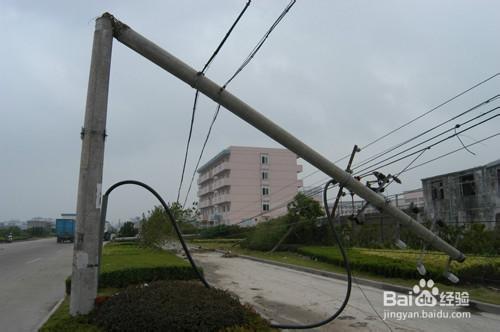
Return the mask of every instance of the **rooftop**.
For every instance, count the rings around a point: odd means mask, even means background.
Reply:
[[[421,179],[423,181],[435,178],[437,178],[454,174],[462,173],[467,172],[472,172],[472,171],[484,168],[490,168],[499,165],[500,167],[500,158],[496,160],[491,162],[487,164],[466,169],[441,174]]]

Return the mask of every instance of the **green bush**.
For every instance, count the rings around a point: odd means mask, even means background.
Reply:
[[[134,223],[130,221],[126,221],[120,229],[119,232],[119,236],[122,237],[132,237],[137,235],[138,234],[138,230],[134,227]]]
[[[267,251],[272,249],[276,245],[283,235],[287,232],[288,228],[288,216],[284,216],[272,220],[267,222],[263,222],[257,225],[251,233],[240,243],[241,247],[250,249],[255,250]]]
[[[110,287],[115,288],[125,287],[131,284],[135,284],[160,280],[188,280],[197,278],[196,273],[187,261],[180,258],[173,254],[163,250],[139,247],[136,243],[111,243],[103,247],[102,260],[99,276],[99,287],[102,288]],[[71,287],[71,278],[66,279],[66,291],[69,295]]]
[[[254,229],[254,227],[240,227],[237,225],[219,225],[217,226],[205,228],[200,231],[200,236],[202,239],[225,238],[240,238],[244,237]]]
[[[411,279],[420,278],[416,268],[416,263],[420,253],[416,251],[382,250],[365,250],[358,248],[350,248],[348,251],[348,256],[351,267],[354,270],[362,271],[388,277]],[[496,284],[500,284],[500,259],[494,258],[472,257],[467,258],[464,263],[452,262],[452,271],[459,277],[462,282],[475,283],[480,282],[485,283]],[[342,257],[338,249],[334,247],[301,247],[296,250],[301,254],[329,263],[340,266],[344,266]],[[439,254],[431,253],[425,256],[424,262],[427,272],[432,279],[436,281],[449,282],[443,275],[443,272],[447,257]]]
[[[269,330],[269,325],[261,319],[256,319],[256,314],[240,304],[238,300],[227,292],[213,288],[208,289],[198,282],[169,282],[159,281],[148,285],[131,287],[111,297],[95,310],[91,317],[90,321],[108,331],[220,331],[225,329],[238,331],[237,327],[248,328],[252,326],[252,330],[259,331]]]

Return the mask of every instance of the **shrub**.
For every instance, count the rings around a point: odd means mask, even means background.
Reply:
[[[283,235],[287,232],[288,228],[288,216],[284,216],[272,220],[267,222],[263,222],[257,225],[253,231],[249,233],[245,240],[240,243],[241,247],[250,249],[255,250],[260,250],[265,251],[270,250],[276,245]]]
[[[200,231],[200,237],[205,239],[220,238],[241,238],[246,236],[250,232],[255,228],[253,227],[240,227],[237,225],[219,225],[213,227],[205,228]]]
[[[419,278],[419,274],[416,270],[416,262],[421,252],[418,251],[380,250],[365,250],[357,248],[352,248],[348,250],[348,256],[350,263],[352,269],[371,273],[387,277],[404,278]],[[464,263],[453,262],[451,267],[453,272],[458,275],[462,282],[476,283],[479,281],[485,283],[498,284],[500,279],[500,260],[493,258],[476,257],[472,256],[467,258]],[[301,247],[296,250],[302,254],[329,263],[340,266],[344,266],[343,260],[341,255],[337,248],[333,247]],[[447,256],[431,253],[424,257],[424,264],[429,275],[433,280],[447,282],[449,281],[442,275],[447,258]]]
[[[237,331],[236,327],[243,327],[256,320],[255,314],[240,304],[238,300],[227,292],[213,288],[208,289],[197,282],[169,282],[159,281],[148,285],[131,287],[111,297],[95,310],[90,321],[108,331],[218,331],[226,329]],[[253,327],[258,331],[270,329],[266,322],[260,318],[258,328]]]
[[[165,243],[167,239],[173,237],[174,232],[173,227],[164,209],[160,206],[156,206],[153,210],[149,211],[147,216],[143,216],[141,223],[141,237],[140,235],[141,244],[144,246],[156,248],[161,248]]]

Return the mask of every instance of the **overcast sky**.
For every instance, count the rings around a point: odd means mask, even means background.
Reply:
[[[311,1],[299,0],[270,37],[256,57],[232,83],[229,90],[333,161],[350,152],[354,144],[363,145],[499,71],[500,45],[498,41],[500,1]],[[1,0],[0,5],[0,189],[0,221],[40,216],[57,218],[60,212],[75,212],[81,143],[80,132],[83,122],[91,49],[95,18],[107,10],[140,33],[197,69],[201,69],[247,0],[179,1],[17,1]],[[104,175],[104,189],[119,180],[135,179],[144,181],[160,191],[169,202],[176,198],[194,94],[194,90],[116,41],[113,46]],[[234,71],[289,1],[254,0],[206,75],[222,84]],[[498,93],[500,81],[498,77],[362,152],[356,157],[361,160],[404,140]],[[393,184],[392,193],[419,187],[421,178],[487,163],[500,157],[499,137],[470,148],[476,155],[464,151],[406,173],[402,185]],[[223,109],[207,146],[204,161],[229,145],[280,147],[276,143]],[[142,214],[157,203],[145,192],[131,187],[119,191],[111,198],[108,216],[114,222]],[[187,172],[190,177],[216,105],[203,96],[199,103]],[[468,144],[499,131],[500,122],[497,118],[460,137]],[[456,138],[425,153],[416,164],[462,146]],[[317,184],[326,175],[319,173],[304,179],[305,185]],[[408,159],[382,171],[397,173],[412,160]],[[469,115],[476,115],[500,104],[496,102]],[[301,177],[315,170],[301,160],[305,167]],[[190,201],[196,198],[193,188]]]

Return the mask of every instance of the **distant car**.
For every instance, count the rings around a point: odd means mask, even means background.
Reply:
[[[8,243],[12,242],[13,238],[13,237],[12,233],[9,233],[7,237],[7,241]]]

